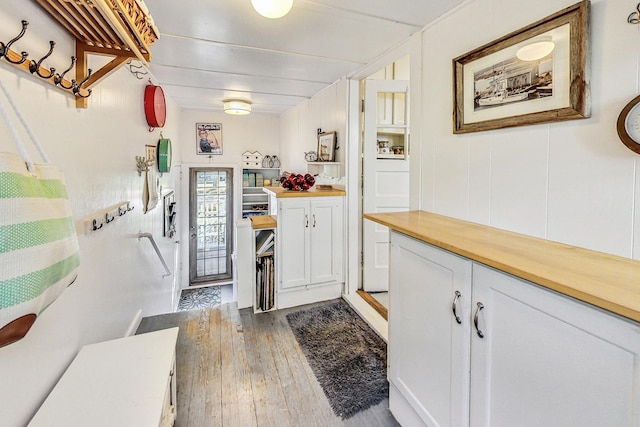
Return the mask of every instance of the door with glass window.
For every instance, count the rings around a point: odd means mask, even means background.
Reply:
[[[198,285],[207,282],[223,282],[232,280],[232,269],[231,256],[232,250],[233,200],[233,170],[229,168],[190,168],[190,285]]]

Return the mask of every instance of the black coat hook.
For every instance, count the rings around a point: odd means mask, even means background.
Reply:
[[[631,24],[636,24],[640,23],[640,2],[636,7],[636,11],[632,12],[627,18],[627,22]]]
[[[9,50],[12,44],[21,38],[25,34],[27,26],[29,25],[28,21],[22,19],[22,28],[20,33],[16,37],[11,40],[5,45],[0,41],[0,58],[4,56],[7,61],[14,64],[21,64],[25,61],[28,56],[28,52],[21,52],[21,60],[15,61],[11,60],[8,55]]]
[[[69,67],[61,74],[55,74],[54,78],[54,82],[55,84],[60,86],[65,89],[69,90],[73,88],[73,83],[71,83],[68,87],[64,85],[63,81],[65,74],[71,70],[75,64],[76,60],[76,56],[71,56],[71,63]]]
[[[91,94],[91,89],[87,89],[88,94],[85,96],[80,93],[80,90],[82,86],[83,85],[88,81],[91,75],[92,71],[89,67],[87,75],[78,85],[75,80],[76,79],[72,80],[73,92],[76,96],[83,98],[88,98]]]
[[[40,69],[42,62],[52,54],[55,45],[55,41],[50,41],[50,48],[47,54],[38,61],[31,60],[29,63],[29,69],[32,74],[35,73],[40,77],[44,79],[48,79],[52,77],[55,73],[55,68],[51,67],[49,74],[41,74]]]

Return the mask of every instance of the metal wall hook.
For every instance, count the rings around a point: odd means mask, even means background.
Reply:
[[[21,20],[22,28],[20,32],[16,37],[12,39],[5,45],[0,42],[0,57],[4,56],[7,61],[14,64],[20,64],[24,63],[28,56],[28,53],[23,51],[21,53],[21,60],[17,61],[11,60],[8,55],[9,50],[12,44],[21,38],[25,34],[27,26],[29,25],[28,21]]]
[[[88,98],[91,94],[91,89],[87,89],[88,94],[85,96],[80,93],[80,90],[84,84],[88,81],[91,75],[92,71],[89,67],[87,75],[78,85],[75,80],[76,79],[72,80],[73,93],[77,96],[81,98]]]
[[[131,59],[125,64],[129,67],[129,71],[138,79],[143,79],[143,76],[148,74],[148,72],[146,71],[137,71],[140,69],[144,69],[144,65],[134,65]],[[135,68],[136,70],[133,69]]]
[[[71,63],[69,67],[61,74],[55,74],[54,78],[54,82],[55,84],[60,86],[65,89],[69,90],[73,88],[73,83],[72,83],[68,86],[67,86],[63,83],[64,77],[68,71],[69,72],[74,66],[76,61],[76,57],[75,56],[71,56]]]
[[[41,74],[40,69],[42,62],[51,55],[55,46],[55,41],[50,41],[50,48],[47,54],[38,61],[32,60],[29,63],[29,69],[32,74],[35,73],[40,77],[44,79],[48,79],[52,77],[55,73],[55,68],[49,68],[50,72],[49,74]]]
[[[636,11],[632,12],[627,18],[627,22],[631,24],[639,24],[640,22],[640,2],[636,7]]]

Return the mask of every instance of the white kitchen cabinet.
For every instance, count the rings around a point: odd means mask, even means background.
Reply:
[[[343,197],[301,197],[278,199],[278,224],[276,241],[278,252],[279,291],[285,291],[296,288],[314,286],[330,283],[339,283],[343,281]]]
[[[389,318],[388,375],[392,387],[391,398],[391,408],[397,420],[403,425],[410,426],[422,423],[434,426],[459,426],[468,424],[468,411],[470,324],[468,316],[462,317],[464,313],[469,313],[471,304],[471,261],[398,233],[392,233],[391,241],[390,298]],[[393,410],[400,404],[397,391],[414,408],[415,412]],[[461,323],[456,320],[452,308],[455,300],[456,312]]]
[[[391,237],[389,345],[390,410],[402,425],[459,426],[632,426],[640,426],[640,325],[555,292],[394,231]],[[456,289],[461,293],[455,308],[462,324],[457,323],[452,308]]]
[[[478,302],[484,306],[478,316],[478,326],[485,337],[480,338],[475,329],[472,331],[471,360],[471,426],[546,426],[640,426],[640,326],[634,323],[546,289],[475,262],[473,268],[473,309],[475,314]]]

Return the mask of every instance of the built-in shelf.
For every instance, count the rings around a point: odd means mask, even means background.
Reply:
[[[274,185],[278,185],[278,180],[280,173],[279,168],[259,168],[257,169],[243,169],[242,209],[242,217],[245,218],[253,216],[267,215],[269,212],[269,201],[268,196],[263,190],[263,186]]]
[[[307,171],[313,175],[321,175],[323,174],[335,178],[340,178],[340,162],[307,162]]]

